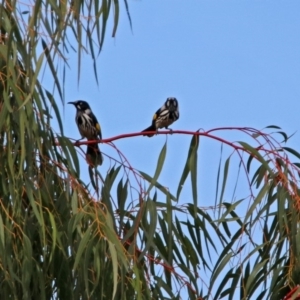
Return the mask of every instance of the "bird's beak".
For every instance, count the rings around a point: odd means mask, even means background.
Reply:
[[[176,107],[173,105],[172,104],[169,108],[169,111],[173,112],[176,111]]]
[[[77,103],[73,102],[69,102],[66,104],[71,104],[75,105]]]

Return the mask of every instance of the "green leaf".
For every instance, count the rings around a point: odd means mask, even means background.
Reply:
[[[300,153],[293,149],[289,147],[283,147],[281,148],[289,152],[295,156],[299,159],[300,159]]]
[[[245,215],[244,223],[248,221],[248,220],[252,215],[255,209],[257,209],[259,204],[261,203],[263,197],[265,197],[267,192],[269,191],[270,187],[268,183],[266,183],[261,189],[260,191],[254,200],[251,205],[247,210],[246,217]]]
[[[177,201],[176,197],[169,192],[166,188],[166,187],[160,184],[159,182],[153,180],[155,179],[142,171],[139,171],[139,172],[145,180],[146,180],[151,184],[152,184],[159,190],[168,197],[168,194],[173,201]]]
[[[216,265],[213,271],[210,282],[210,290],[213,287],[214,283],[215,282],[217,278],[223,270],[225,266],[227,266],[228,263],[232,256],[232,253],[228,252],[230,253],[226,254],[218,265]]]
[[[191,173],[191,178],[192,190],[193,200],[195,209],[195,213],[198,205],[198,201],[197,184],[197,152],[199,144],[199,137],[198,135],[194,135],[192,139],[191,146],[192,148],[191,155],[189,158],[189,166]]]
[[[223,197],[224,197],[224,193],[226,185],[228,173],[230,160],[230,157],[228,157],[225,163],[223,174],[223,180],[221,192],[219,200],[219,205],[221,205],[224,200]]]
[[[282,131],[278,131],[277,133],[283,136],[283,142],[287,142],[288,138],[289,138],[286,133]]]
[[[245,277],[246,281],[246,288],[245,286],[246,291],[249,291],[251,287],[260,277],[258,275],[262,268],[270,261],[267,260],[265,260],[255,265],[253,269],[249,275],[250,276]]]
[[[161,151],[159,156],[157,165],[154,176],[153,177],[150,185],[147,190],[147,194],[149,194],[150,191],[153,187],[157,181],[160,174],[162,170],[166,155],[167,148],[167,144],[165,143]]]
[[[55,220],[53,215],[48,211],[50,223],[51,223],[52,233],[52,238],[51,242],[52,246],[49,259],[49,263],[51,263],[55,250],[56,246],[57,238],[57,230]]]
[[[112,37],[115,37],[118,25],[119,15],[119,2],[116,0],[114,0],[115,7],[114,14],[114,26],[113,30]],[[127,11],[128,13],[128,10]]]
[[[109,241],[108,241],[110,253],[111,254],[111,258],[113,267],[113,293],[112,298],[114,298],[115,297],[118,283],[118,262],[116,248],[115,250],[114,244]]]
[[[73,270],[76,270],[79,264],[80,260],[81,259],[86,248],[92,236],[92,226],[90,226],[84,234],[79,244],[79,246],[76,254],[74,263],[73,268]]]
[[[57,72],[55,69],[52,58],[51,59],[50,51],[48,47],[46,42],[42,39],[41,38],[42,44],[42,46],[44,50],[47,60],[48,64],[54,80],[60,96],[61,98],[62,99],[63,99],[63,95],[61,87],[59,80],[57,76]]]
[[[177,194],[176,198],[179,199],[180,194],[186,179],[190,172],[191,172],[192,193],[193,193],[194,204],[198,204],[197,201],[197,152],[199,144],[199,137],[200,136],[197,135],[193,136],[191,141],[189,150],[185,166],[180,180],[178,185]]]
[[[282,129],[278,126],[274,125],[270,125],[264,128],[271,128],[278,129]]]
[[[39,58],[36,64],[36,66],[35,71],[32,78],[31,77],[30,88],[30,92],[24,101],[20,108],[20,109],[24,106],[30,101],[32,101],[32,95],[36,87],[37,81],[38,76],[43,63],[44,53],[42,53]]]
[[[248,144],[244,142],[240,141],[239,143],[251,154],[259,161],[260,161],[266,170],[271,174],[273,174],[273,172],[269,166],[266,160],[260,155],[259,151]]]

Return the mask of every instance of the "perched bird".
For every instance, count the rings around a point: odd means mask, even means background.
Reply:
[[[87,138],[87,140],[93,140],[102,139],[101,127],[87,102],[82,100],[79,100],[74,102],[68,102],[68,104],[73,104],[76,108],[76,115],[75,120],[82,138]],[[94,166],[101,165],[103,161],[102,153],[101,153],[97,142],[96,144],[91,144],[87,145],[86,158],[89,164],[94,167]]]
[[[179,108],[177,99],[173,97],[169,97],[161,108],[157,110],[153,117],[151,126],[150,126],[141,132],[152,131],[156,131],[160,128],[166,127],[164,128],[169,129],[168,126],[172,124],[174,122],[179,119]],[[144,134],[151,138],[155,134]]]

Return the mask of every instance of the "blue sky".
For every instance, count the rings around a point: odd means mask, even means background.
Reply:
[[[104,138],[124,133],[136,132],[150,125],[153,114],[169,96],[177,97],[180,107],[180,119],[170,127],[174,129],[193,130],[232,126],[247,126],[261,129],[268,125],[278,125],[289,134],[296,132],[288,145],[298,150],[300,144],[298,103],[300,95],[300,36],[299,1],[202,1],[155,0],[151,1],[128,1],[133,27],[132,32],[122,2],[119,25],[116,38],[111,38],[112,20],[110,20],[103,49],[97,63],[99,74],[99,87],[94,79],[92,63],[86,55],[83,64],[80,85],[77,86],[76,54],[70,54],[69,63],[72,67],[67,76],[65,91],[66,102],[84,98],[90,103],[101,124]],[[116,145],[121,149],[135,167],[150,173],[154,172],[158,154],[165,140],[165,136],[157,136],[150,139],[141,137],[117,141]],[[167,169],[172,171],[172,175],[180,172],[185,162],[190,137],[173,135],[168,137],[168,148]],[[74,107],[65,106],[65,135],[78,139],[79,133],[72,123],[75,115]],[[215,161],[212,151],[219,155],[219,145],[202,138],[201,151],[204,161]],[[233,141],[236,139],[235,132],[224,132],[223,136]],[[113,150],[106,145],[102,145],[102,150],[111,156]],[[178,183],[180,174],[175,178]]]
[[[120,125],[115,127],[111,123],[127,123],[121,131],[134,130],[148,125],[147,118],[151,119],[153,111],[160,106],[167,96],[177,96],[181,105],[182,117],[177,127],[191,129],[201,127],[208,128],[227,125],[261,127],[271,124],[277,124],[291,131],[299,129],[294,104],[300,95],[298,80],[300,76],[300,58],[299,19],[297,14],[300,4],[294,1],[165,1],[129,1],[130,11],[133,22],[133,34],[130,30],[125,12],[121,10],[121,18],[116,39],[111,39],[109,29],[104,47],[98,62],[98,68],[100,75],[100,86],[96,86],[89,64],[85,65],[79,90],[66,88],[66,98],[83,97],[91,102],[95,110],[99,110],[105,132],[109,135],[120,132]],[[70,84],[76,86],[76,76],[70,76]]]
[[[299,115],[300,81],[300,1],[230,1],[196,1],[168,0],[134,1],[128,0],[133,26],[132,32],[122,2],[119,25],[116,38],[111,38],[112,19],[109,24],[104,46],[97,63],[99,74],[99,86],[94,79],[92,63],[86,55],[83,63],[80,83],[77,87],[76,53],[70,54],[69,63],[72,67],[67,74],[65,90],[66,102],[81,99],[88,101],[102,126],[103,139],[125,133],[137,132],[149,126],[154,112],[163,104],[167,97],[173,96],[178,99],[180,108],[180,119],[170,127],[174,129],[189,130],[194,131],[200,128],[207,130],[218,127],[240,126],[261,129],[269,125],[277,125],[289,134],[296,133],[287,145],[300,151]],[[134,167],[147,173],[152,176],[156,166],[158,155],[166,139],[165,135],[151,138],[143,137],[130,138],[116,141],[115,145],[120,149]],[[220,153],[220,144],[204,137],[200,139],[199,162],[199,206],[214,205],[215,186]],[[168,153],[165,167],[159,181],[170,188],[171,192],[175,193],[185,163],[191,136],[173,135],[168,137]],[[75,108],[66,104],[63,115],[66,136],[78,139],[80,134],[74,124]],[[242,140],[242,136],[233,131],[228,131],[219,135],[231,141]],[[181,203],[192,201],[189,194],[190,186],[188,182],[181,198]],[[117,156],[114,150],[107,145],[101,145],[101,150],[108,155]],[[110,160],[105,157],[105,162],[100,171],[104,176],[110,165]],[[232,199],[232,189],[224,196],[229,203]],[[85,175],[85,164],[82,160],[82,170]]]

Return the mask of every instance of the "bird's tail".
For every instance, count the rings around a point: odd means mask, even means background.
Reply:
[[[95,167],[99,165],[102,165],[103,161],[103,157],[101,152],[100,151],[99,147],[97,143],[93,144],[91,144],[87,145],[86,158],[86,159],[90,166]]]
[[[156,131],[156,129],[155,125],[152,124],[152,125],[142,131],[143,132],[152,131]],[[155,135],[153,134],[144,134],[144,136],[146,136],[151,137]]]

